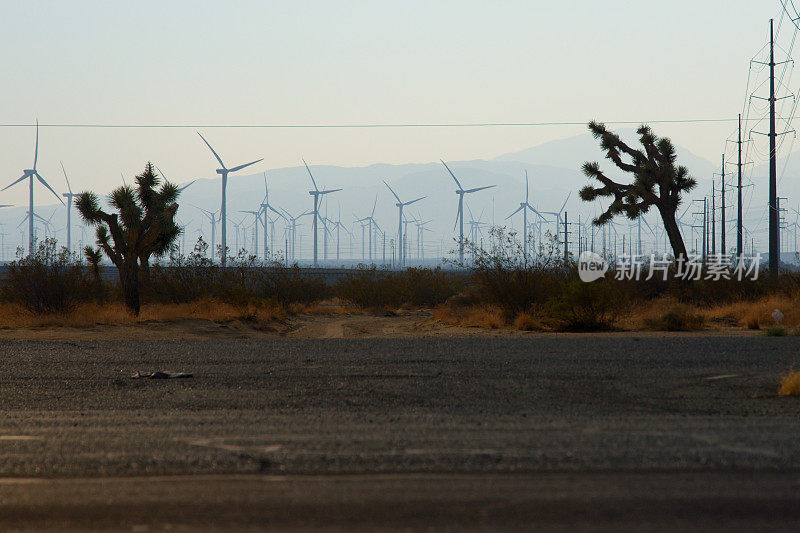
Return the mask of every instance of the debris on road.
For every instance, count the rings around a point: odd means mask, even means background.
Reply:
[[[158,371],[143,373],[137,371],[132,377],[132,379],[180,379],[193,378],[193,375],[190,373],[178,372],[172,372]]]

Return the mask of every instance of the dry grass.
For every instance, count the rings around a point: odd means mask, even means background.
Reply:
[[[542,323],[533,315],[525,312],[518,314],[513,323],[514,327],[519,330],[530,331],[540,331],[546,329]]]
[[[780,325],[791,327],[800,326],[800,299],[782,295],[771,295],[755,301],[746,301],[723,305],[707,309],[708,318],[724,317],[733,319],[742,326],[751,329],[758,329],[765,326],[777,325],[771,315],[776,308],[785,313]]]
[[[338,298],[331,299],[307,304],[293,304],[288,307],[291,314],[301,314],[331,316],[336,316],[356,314],[360,314],[363,312],[361,308],[343,301]]]
[[[785,313],[780,325],[789,328],[800,328],[800,299],[782,295],[772,295],[753,301],[743,301],[712,306],[688,305],[680,304],[672,298],[661,298],[636,304],[629,314],[622,322],[622,326],[630,330],[653,329],[652,325],[659,322],[664,316],[680,307],[689,317],[693,316],[698,320],[692,320],[695,326],[687,329],[702,329],[700,318],[704,319],[706,324],[711,323],[729,324],[749,329],[760,329],[777,325],[771,315],[776,308]]]
[[[433,319],[435,322],[466,327],[474,327],[492,329],[498,329],[503,327],[507,324],[504,319],[502,310],[496,307],[490,306],[468,306],[453,308],[446,305],[435,307],[433,314]]]
[[[782,396],[800,396],[800,371],[795,371],[793,370],[788,373],[781,376],[781,383],[778,394]]]
[[[86,328],[101,325],[132,325],[151,322],[174,322],[191,319],[222,323],[238,320],[248,321],[263,324],[284,320],[286,316],[285,310],[274,304],[237,306],[213,300],[206,299],[195,302],[182,304],[148,304],[143,306],[140,315],[136,317],[129,313],[124,305],[117,303],[96,304],[92,303],[81,305],[73,313],[63,314],[34,315],[18,305],[8,304],[0,305],[0,328],[11,329],[29,327],[61,327]]]

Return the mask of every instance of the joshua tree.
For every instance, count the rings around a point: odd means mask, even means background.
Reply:
[[[165,253],[183,230],[173,222],[178,208],[176,201],[179,195],[178,187],[166,181],[161,184],[152,164],[148,162],[143,173],[135,177],[136,186],[122,186],[115,189],[109,194],[109,203],[119,213],[108,213],[99,207],[99,197],[93,192],[82,192],[76,201],[76,207],[87,224],[97,226],[97,245],[118,268],[125,304],[133,313],[138,314],[140,310],[139,281],[139,268],[146,269],[149,257]]]
[[[98,248],[96,249],[90,246],[86,246],[84,250],[84,254],[90,266],[90,269],[95,282],[99,282],[100,276],[100,263],[102,259],[102,251]]]
[[[585,162],[582,168],[584,174],[599,181],[602,186],[598,187],[587,185],[580,190],[580,197],[589,203],[599,197],[614,197],[607,210],[592,222],[598,226],[610,222],[615,215],[623,214],[633,220],[648,212],[651,207],[658,209],[677,261],[682,262],[686,257],[686,248],[675,216],[683,193],[692,190],[696,184],[695,179],[690,176],[686,167],[676,165],[676,156],[674,147],[669,139],[656,137],[648,126],[643,125],[637,130],[643,150],[633,149],[621,140],[618,135],[608,130],[604,124],[592,121],[588,126],[593,136],[600,141],[600,146],[607,156],[620,170],[632,174],[634,178],[630,184],[617,183],[605,175],[597,162]]]

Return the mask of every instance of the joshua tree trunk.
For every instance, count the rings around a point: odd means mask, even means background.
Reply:
[[[127,260],[121,263],[122,267],[120,273],[120,278],[125,304],[136,316],[140,313],[139,278],[139,269],[135,257],[133,261]]]
[[[675,256],[676,261],[681,262],[688,257],[684,241],[675,217],[675,211],[666,211],[663,209],[659,209],[664,226]]]

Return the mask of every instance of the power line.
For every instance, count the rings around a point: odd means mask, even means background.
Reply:
[[[354,128],[463,128],[486,127],[533,127],[556,126],[585,126],[589,121],[564,121],[560,122],[487,122],[465,123],[366,123],[338,124],[330,123],[308,124],[123,124],[101,123],[39,123],[39,127],[60,128],[105,128],[156,129],[160,128],[171,129],[189,128],[194,129],[226,128],[261,129],[295,129]],[[665,124],[718,123],[729,123],[738,121],[736,117],[730,118],[676,119],[633,121],[603,121],[607,124],[614,125]],[[16,128],[33,127],[34,123],[0,123],[0,128]],[[788,117],[786,120],[799,117]]]

